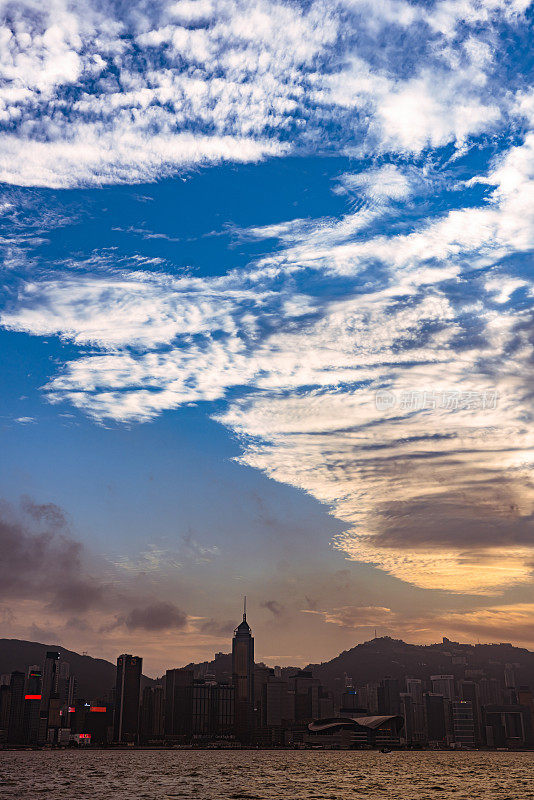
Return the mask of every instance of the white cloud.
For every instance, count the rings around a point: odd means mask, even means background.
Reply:
[[[74,184],[92,184],[98,175],[98,181],[113,183],[128,181],[148,181],[176,170],[180,166],[200,165],[229,160],[237,162],[258,161],[268,155],[281,155],[285,150],[284,145],[273,142],[225,136],[219,137],[208,137],[179,134],[146,138],[115,130],[112,135],[103,131],[100,136],[98,126],[92,125],[78,128],[74,141],[37,142],[13,136],[4,136],[0,153],[0,181],[23,186],[44,186],[64,189]]]
[[[494,130],[510,106],[505,87],[494,68],[493,52],[494,28],[507,23],[520,23],[521,3],[439,2],[427,11],[402,2],[355,3],[305,4],[260,0],[250,3],[239,0],[187,0],[103,7],[95,2],[57,0],[45,5],[25,0],[19,4],[3,3],[8,12],[0,29],[0,124],[4,124],[0,179],[10,183],[51,187],[151,180],[179,169],[226,160],[252,161],[309,146],[347,145],[365,152],[388,151],[410,153],[452,142],[461,147],[470,137]],[[400,31],[418,42],[417,57],[394,46],[376,48],[377,37],[389,36],[393,46]],[[372,63],[365,57],[371,43],[378,63]],[[359,15],[353,26],[350,13]]]
[[[5,47],[0,58],[0,74],[5,80],[0,95],[0,122],[8,123],[3,139],[0,179],[14,184],[62,187],[85,183],[149,181],[180,168],[224,160],[241,162],[284,153],[288,148],[278,135],[292,123],[308,64],[335,39],[337,24],[331,15],[313,6],[306,12],[293,4],[224,0],[215,6],[207,2],[160,3],[156,8],[133,7],[115,18],[113,8],[60,0],[39,8],[30,0],[23,1],[0,30]]]
[[[381,167],[363,172],[351,174],[347,173],[340,176],[339,181],[338,193],[360,193],[372,201],[381,202],[392,200],[401,200],[406,199],[411,195],[413,190],[411,176],[393,164],[387,164]]]

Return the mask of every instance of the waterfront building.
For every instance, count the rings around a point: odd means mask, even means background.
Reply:
[[[235,721],[235,687],[227,684],[217,684],[213,680],[195,679],[193,671],[188,669],[167,670],[165,681],[165,739],[170,742],[183,743],[193,740],[228,738],[233,737]]]
[[[483,713],[484,729],[487,747],[522,747],[533,743],[532,721],[530,711],[527,707],[518,705],[489,705],[484,707]]]
[[[9,684],[2,683],[4,684],[0,684],[0,744],[6,743],[8,738],[9,717],[10,709],[10,703],[11,697]]]
[[[63,714],[68,721],[68,729],[73,740],[79,743],[88,743],[103,745],[109,743],[113,737],[113,705],[99,699],[91,701],[77,699],[74,704],[63,709]],[[67,728],[63,728],[63,737],[67,738]]]
[[[450,712],[452,727],[452,737],[454,744],[458,747],[471,749],[475,747],[475,726],[472,702],[465,700],[451,700],[450,703]]]
[[[246,619],[246,599],[242,623],[235,629],[232,644],[232,681],[235,692],[235,732],[238,739],[243,742],[250,741],[253,735],[254,723],[254,641],[251,630]]]
[[[50,706],[51,699],[58,697],[59,664],[60,660],[60,651],[47,651],[43,665],[42,676],[42,696],[40,705],[39,742],[42,743],[48,741],[48,737]]]
[[[425,726],[428,742],[436,746],[443,746],[447,744],[447,729],[445,704],[443,695],[428,692],[423,694],[425,719]]]
[[[18,671],[11,672],[10,685],[10,703],[8,729],[8,734],[7,738],[10,743],[17,744],[23,744],[25,739],[24,734],[24,701],[26,677],[24,672]]]
[[[117,742],[134,743],[138,741],[139,727],[140,688],[142,669],[142,658],[128,654],[123,654],[117,658],[117,667],[115,699],[114,740]]]
[[[166,671],[165,682],[165,738],[170,741],[187,740],[192,734],[192,688],[194,681],[194,671],[189,669],[170,669]]]
[[[262,725],[269,727],[274,727],[281,728],[284,723],[292,719],[289,689],[288,682],[278,678],[273,674],[263,686],[262,711]]]
[[[24,739],[27,744],[35,745],[39,743],[40,721],[40,716],[42,693],[42,674],[39,667],[33,666],[28,669],[25,686],[24,703]]]
[[[235,720],[234,702],[235,690],[233,686],[208,683],[199,680],[194,683],[192,689],[192,735],[194,739],[212,740],[217,739],[226,739],[233,737]]]
[[[404,721],[400,715],[382,715],[343,717],[315,720],[307,725],[308,733],[305,739],[309,744],[327,747],[385,747],[400,746]]]
[[[483,743],[482,726],[482,720],[479,690],[478,684],[474,681],[470,680],[460,680],[458,686],[460,700],[467,701],[471,703],[473,715],[474,735],[475,746],[479,746]]]
[[[146,686],[143,691],[141,708],[140,731],[140,740],[145,743],[151,741],[155,741],[162,740],[164,736],[165,701],[163,687],[159,685],[154,687]]]

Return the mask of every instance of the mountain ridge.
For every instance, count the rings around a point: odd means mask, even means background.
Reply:
[[[508,643],[488,644],[473,644],[453,642],[445,638],[439,643],[424,645],[412,644],[388,637],[380,637],[356,645],[325,662],[308,664],[304,669],[311,670],[327,689],[335,689],[338,679],[348,675],[359,685],[376,682],[386,677],[401,678],[408,676],[428,680],[432,674],[452,674],[459,678],[463,676],[465,669],[481,670],[489,677],[501,677],[506,664],[514,664],[519,685],[534,685],[534,652]],[[77,678],[78,696],[89,698],[102,697],[112,689],[115,683],[116,666],[107,660],[69,650],[63,647],[16,639],[0,639],[0,674],[10,673],[15,670],[25,671],[29,665],[42,663],[47,650],[60,650],[64,659],[70,663],[71,673]],[[214,660],[184,665],[200,676],[206,673],[213,673],[218,681],[231,677],[231,653],[216,653]],[[286,676],[297,671],[298,667],[282,667],[282,674]],[[143,675],[143,685],[154,685],[156,680]],[[266,666],[257,661],[257,667]]]

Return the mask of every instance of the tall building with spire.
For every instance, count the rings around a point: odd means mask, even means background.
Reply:
[[[251,629],[247,622],[246,615],[246,596],[244,606],[243,620],[235,630],[232,645],[232,676],[235,693],[235,732],[238,739],[243,742],[247,742],[252,738],[254,726],[254,640]]]

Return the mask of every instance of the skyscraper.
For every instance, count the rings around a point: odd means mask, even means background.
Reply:
[[[39,743],[40,719],[42,672],[38,666],[33,666],[28,669],[25,690],[24,727],[24,736],[26,744],[35,744]]]
[[[142,658],[123,653],[117,660],[117,669],[115,703],[114,740],[118,742],[138,742],[139,728],[140,685],[142,670]]]
[[[15,671],[11,673],[10,686],[10,707],[7,739],[11,743],[20,744],[24,744],[24,706],[25,682],[26,680],[24,672],[19,671]]]
[[[387,676],[380,682],[378,690],[378,709],[380,714],[395,715],[400,714],[400,691],[398,679]]]
[[[431,743],[442,745],[446,743],[447,739],[447,731],[445,701],[443,695],[428,692],[423,695],[425,707],[425,717],[428,740]]]
[[[11,696],[10,684],[0,683],[0,744],[7,742],[10,710]]]
[[[246,619],[246,597],[245,599],[243,620],[235,630],[232,645],[232,678],[235,689],[235,725],[236,737],[242,741],[248,741],[252,738],[254,715],[254,641],[251,630]]]
[[[452,729],[453,739],[457,746],[471,748],[475,748],[475,727],[472,702],[464,700],[452,700],[450,703],[450,711],[452,722]]]
[[[47,651],[43,667],[42,676],[42,697],[40,703],[40,720],[38,738],[41,743],[47,741],[48,735],[50,704],[50,700],[57,697],[59,675],[60,657],[60,652],[56,651]]]
[[[166,739],[186,740],[192,733],[193,697],[192,689],[194,684],[194,672],[190,669],[168,669],[165,678],[165,735]]]

